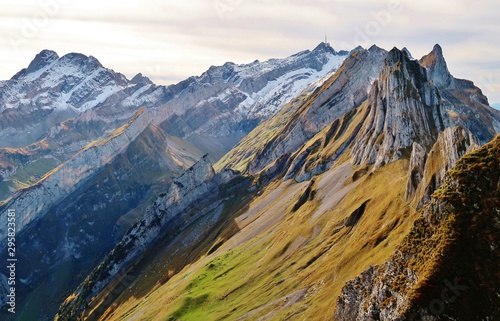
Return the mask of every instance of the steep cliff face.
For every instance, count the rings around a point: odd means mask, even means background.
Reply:
[[[437,44],[429,54],[421,58],[419,62],[427,71],[429,78],[440,91],[443,103],[450,117],[453,124],[469,129],[478,139],[480,144],[484,144],[492,139],[496,134],[500,132],[500,112],[490,107],[487,98],[478,87],[476,87],[472,81],[454,78],[449,71],[444,57],[442,48]]]
[[[464,156],[458,162],[447,174],[442,185],[433,195],[431,199],[420,212],[421,217],[416,221],[412,230],[388,262],[382,265],[369,268],[358,277],[346,284],[337,302],[334,320],[497,320],[500,316],[500,300],[497,293],[500,286],[500,279],[497,267],[500,263],[500,257],[497,250],[500,242],[500,196],[499,192],[500,176],[500,135],[494,140],[478,150]]]
[[[418,207],[429,201],[432,194],[442,183],[446,173],[464,154],[473,150],[479,146],[477,139],[472,133],[465,129],[460,127],[450,127],[440,132],[437,140],[430,151],[426,153],[424,148],[417,143],[413,143],[408,176],[407,189],[405,196],[408,199],[414,199]]]
[[[246,170],[250,173],[257,173],[284,155],[289,155],[297,150],[306,142],[332,122],[341,117],[349,111],[359,106],[366,98],[372,82],[380,72],[381,64],[387,52],[373,45],[370,49],[355,49],[344,62],[337,72],[333,75],[311,94],[295,100],[287,107],[283,108],[280,113],[254,130],[251,134],[241,141],[221,162],[220,166],[231,167]],[[259,144],[254,144],[257,138]]]
[[[411,60],[409,56],[402,51],[395,48],[389,52],[386,58],[379,78],[372,87],[369,98],[370,112],[367,121],[356,140],[353,152],[353,160],[355,164],[367,163],[379,166],[400,158],[405,150],[411,147],[414,141],[427,148],[437,139],[438,133],[450,125],[449,119],[445,111],[437,88],[429,82],[425,69],[421,67],[417,61]]]
[[[122,272],[126,269],[128,264],[145,253],[146,249],[152,246],[158,240],[175,237],[175,235],[165,235],[165,230],[180,232],[196,220],[219,206],[223,200],[220,198],[221,186],[238,177],[238,173],[231,171],[216,174],[207,156],[205,156],[185,172],[171,184],[167,191],[158,197],[154,204],[148,207],[145,217],[133,225],[120,242],[97,268],[89,275],[84,283],[76,290],[75,294],[62,305],[55,320],[77,320],[84,311],[92,297],[96,295]]]

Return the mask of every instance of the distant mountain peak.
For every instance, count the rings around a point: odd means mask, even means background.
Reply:
[[[102,64],[100,63],[98,59],[92,56],[87,56],[83,54],[79,53],[68,53],[60,58],[59,61],[62,63],[68,63],[72,65],[80,66],[84,69],[89,70],[100,68],[104,68]]]
[[[330,53],[334,55],[347,55],[350,53],[349,52],[344,50],[338,51],[337,51],[330,45],[331,44],[326,42],[322,42],[312,50],[314,51],[312,52]]]
[[[146,76],[142,75],[142,73],[138,73],[132,78],[130,82],[133,84],[153,84],[153,82]]]
[[[44,49],[39,53],[38,53],[28,66],[28,67],[22,70],[16,74],[13,78],[14,79],[18,79],[23,76],[30,73],[34,72],[50,64],[58,59],[59,59],[59,57],[57,53],[51,50]]]
[[[335,54],[337,52],[332,48],[329,43],[322,42],[314,48],[313,51],[319,51],[330,52]]]
[[[453,78],[450,73],[448,69],[447,64],[444,58],[442,49],[440,45],[436,44],[431,52],[420,59],[420,64],[427,69],[429,76],[433,81],[436,86],[441,87],[447,88],[453,86]]]
[[[443,57],[442,48],[439,44],[435,44],[433,48],[432,52],[442,57],[442,55]]]
[[[59,58],[58,54],[54,51],[46,49],[45,49],[40,52],[40,53],[36,55],[34,59],[31,63],[28,68],[33,64],[38,62],[42,62],[49,63],[54,61],[58,59]]]
[[[405,47],[402,50],[402,51],[410,60],[414,60],[414,59],[411,54],[409,50]]]

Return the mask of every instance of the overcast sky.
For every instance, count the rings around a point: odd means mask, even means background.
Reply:
[[[130,77],[141,71],[157,84],[172,84],[193,75],[198,75],[213,65],[220,65],[227,61],[245,64],[256,59],[263,60],[275,57],[284,57],[306,49],[312,49],[324,39],[326,33],[333,48],[350,50],[358,45],[365,47],[375,44],[386,49],[407,47],[416,59],[428,53],[436,42],[441,44],[450,70],[454,76],[472,80],[481,87],[492,103],[500,103],[500,0],[469,1],[461,0],[259,0],[85,0],[0,0],[0,79],[8,79],[19,70],[27,66],[37,53],[44,49],[55,50],[60,56],[70,52],[78,52],[96,57],[103,65]]]

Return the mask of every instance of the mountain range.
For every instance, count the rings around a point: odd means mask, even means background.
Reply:
[[[492,271],[500,259],[494,250],[498,241],[498,144],[493,139],[500,131],[500,112],[490,107],[487,99],[473,82],[452,77],[439,44],[421,59],[414,59],[407,48],[387,50],[375,46],[338,52],[325,43],[286,58],[240,65],[232,63],[211,67],[203,74],[170,86],[158,86],[140,73],[131,79],[102,66],[95,57],[76,54],[59,55],[45,49],[27,67],[0,85],[0,179],[0,218],[6,222],[9,208],[16,211],[18,259],[18,320],[174,320],[280,320],[287,319],[340,320],[404,320],[417,315],[425,320],[493,320],[499,317],[498,276]],[[430,309],[444,282],[460,282],[468,278],[467,291],[437,313]],[[471,242],[458,241],[467,229],[471,225]],[[2,292],[7,292],[7,270],[2,268]],[[6,247],[6,229],[0,229],[1,247]],[[471,256],[469,264],[461,266],[459,261]]]

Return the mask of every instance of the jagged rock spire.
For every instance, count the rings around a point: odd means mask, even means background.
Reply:
[[[452,87],[454,83],[453,78],[448,69],[447,64],[444,58],[441,46],[438,44],[436,44],[431,52],[420,59],[420,64],[427,69],[429,78],[431,79],[436,86],[446,88]]]
[[[437,139],[438,132],[449,126],[449,119],[441,103],[441,99],[437,89],[428,79],[425,69],[416,61],[410,59],[406,53],[394,47],[386,57],[379,79],[373,83],[369,97],[370,114],[367,122],[361,130],[354,147],[353,154],[354,164],[366,163],[380,165],[399,159],[406,149],[411,149],[412,144],[416,142],[427,147]]]

